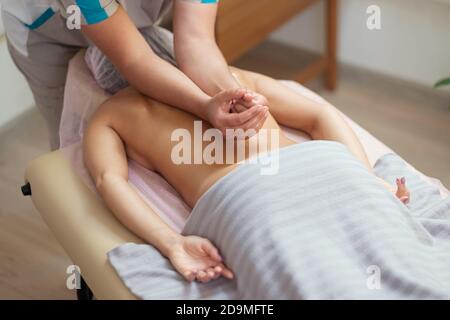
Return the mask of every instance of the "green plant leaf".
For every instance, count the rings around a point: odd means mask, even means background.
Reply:
[[[437,88],[443,86],[450,85],[450,78],[446,78],[444,79],[443,79],[438,82],[434,85],[434,88]]]

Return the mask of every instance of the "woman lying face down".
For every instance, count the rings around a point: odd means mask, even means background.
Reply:
[[[257,122],[260,132],[270,132],[265,140],[260,133],[240,142],[243,149],[236,143],[230,147],[226,141],[235,139],[214,134],[211,125],[188,113],[145,97],[130,88],[123,90],[104,103],[93,116],[84,137],[84,155],[85,163],[105,203],[120,221],[131,231],[156,248],[171,261],[174,267],[186,280],[206,282],[221,276],[231,279],[235,275],[226,266],[217,248],[207,239],[195,236],[183,236],[172,229],[153,211],[128,183],[128,172],[127,157],[160,174],[176,189],[190,207],[194,207],[204,193],[217,181],[238,167],[240,161],[252,155],[253,147],[257,144],[256,153],[286,147],[297,143],[285,137],[278,124],[306,132],[315,140],[333,140],[346,145],[349,151],[372,172],[372,168],[362,146],[355,134],[335,108],[327,104],[320,104],[294,92],[273,79],[262,75],[237,69],[232,69],[240,84],[248,89],[239,89],[233,92],[224,92],[213,98],[223,101],[223,112],[234,112],[243,117],[248,117],[250,129]],[[404,178],[399,178],[395,187],[380,179],[380,183],[387,187],[404,203],[410,201]],[[211,152],[211,141],[221,139],[224,143],[217,145]],[[180,149],[180,136],[187,134],[187,138],[183,141],[184,147]],[[243,157],[238,156],[238,150],[246,150]],[[206,159],[204,154],[212,156],[214,162]],[[247,109],[250,100],[254,106]],[[253,119],[252,112],[260,115]]]

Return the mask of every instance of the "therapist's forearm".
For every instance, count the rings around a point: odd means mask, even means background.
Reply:
[[[175,46],[177,61],[181,70],[206,93],[212,96],[224,90],[237,88],[241,87],[231,73],[227,63],[216,43],[213,39],[194,38],[190,38],[189,41],[177,42]]]
[[[179,108],[196,115],[206,120],[205,110],[206,104],[210,99],[210,96],[204,92],[184,74],[179,70],[152,52],[142,53],[142,56],[121,66],[120,71],[133,87],[139,90],[140,92],[157,100]]]
[[[206,120],[204,107],[211,98],[178,69],[157,56],[151,49],[123,8],[119,8],[117,12],[110,18],[98,24],[83,26],[82,31],[109,58],[131,85],[144,94],[160,101],[192,113]]]

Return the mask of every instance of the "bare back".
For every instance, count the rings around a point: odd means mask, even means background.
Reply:
[[[200,163],[195,164],[194,151],[188,158],[192,160],[182,163],[174,159],[174,155],[180,155],[173,150],[179,150],[181,142],[187,143],[193,150],[196,143],[201,139],[196,151],[202,154],[213,141],[203,141],[204,135],[211,127],[208,123],[188,113],[144,97],[134,90],[129,88],[115,96],[102,106],[95,115],[91,125],[108,125],[119,135],[124,144],[127,156],[145,167],[162,175],[181,195],[192,208],[204,192],[219,179],[237,167],[239,162],[255,154],[250,151],[250,145],[259,145],[260,136],[257,135],[249,139],[243,141],[245,152],[242,159],[236,156],[238,148],[243,148],[234,141],[233,159],[226,158],[226,149],[230,142],[223,138],[222,161],[216,161],[210,164],[206,163],[204,158],[200,158]],[[267,133],[267,150],[257,148],[256,153],[290,145],[294,143],[283,134],[274,118],[269,116],[260,131],[270,133],[274,129],[280,134],[276,142],[271,135]],[[190,137],[188,141],[173,139],[173,134],[177,132],[189,133]],[[184,149],[182,153],[188,151]]]

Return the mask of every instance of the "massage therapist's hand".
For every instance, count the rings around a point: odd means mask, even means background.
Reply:
[[[221,131],[225,135],[227,134],[226,129],[242,129],[245,131],[253,129],[257,132],[268,115],[268,108],[266,104],[255,104],[253,101],[255,94],[245,89],[231,89],[220,93],[213,97],[208,103],[206,107],[206,118],[211,124],[213,126]],[[241,112],[235,113],[232,112],[233,107],[239,104],[247,106],[246,109]]]
[[[258,105],[269,106],[268,101],[266,97],[258,93],[250,91],[248,91],[247,98],[233,104],[233,106],[231,110],[233,113],[241,113],[246,111],[250,108],[256,105]],[[267,118],[268,114],[268,112],[266,112],[266,116],[264,118],[260,119],[255,128],[256,132],[256,134],[259,130],[264,124]]]
[[[195,236],[186,236],[181,238],[182,239],[172,246],[167,256],[177,271],[188,281],[196,280],[204,283],[222,276],[231,280],[234,276],[233,273],[224,265],[217,249],[209,240]]]
[[[236,113],[240,113],[245,111],[249,108],[255,105],[258,105],[269,106],[269,103],[266,97],[256,92],[248,91],[247,92],[248,98],[245,100],[239,103],[237,103],[232,107],[232,111]]]

